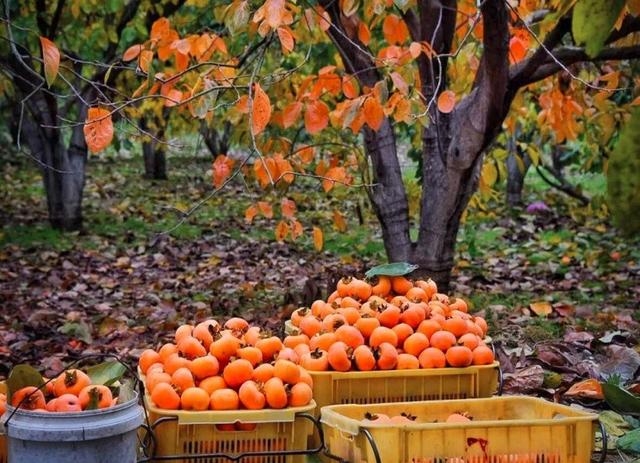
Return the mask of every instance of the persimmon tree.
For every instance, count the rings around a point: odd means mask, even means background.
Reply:
[[[287,188],[300,177],[315,178],[327,193],[341,184],[364,186],[381,227],[388,260],[416,263],[418,275],[431,277],[446,288],[453,267],[456,237],[463,213],[475,191],[495,173],[483,167],[484,154],[501,132],[512,107],[524,89],[563,71],[586,88],[599,87],[598,78],[575,75],[570,70],[576,63],[589,63],[597,74],[601,63],[640,58],[640,46],[636,44],[640,23],[638,1],[628,0],[482,0],[321,0],[317,2],[284,0],[236,0],[209,4],[214,16],[211,24],[176,25],[164,17],[152,22],[147,39],[128,48],[122,58],[143,78],[134,94],[96,105],[84,128],[89,147],[100,148],[112,127],[112,119],[124,108],[148,99],[160,99],[166,107],[192,115],[196,130],[204,121],[220,131],[226,122],[234,126],[233,138],[251,151],[244,160],[234,160],[220,153],[212,165],[214,192],[240,176],[255,178],[257,186],[280,198],[275,207],[267,201],[260,201],[245,212],[248,222],[259,214],[271,217],[279,213],[276,238],[298,237],[305,228],[295,217],[296,207],[287,196]],[[420,152],[422,188],[419,218],[410,217],[398,147],[409,138]],[[559,131],[572,131],[574,105],[550,81],[538,124]],[[315,246],[321,247],[322,231],[313,228]]]

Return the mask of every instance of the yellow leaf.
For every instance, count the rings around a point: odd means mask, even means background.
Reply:
[[[290,228],[288,224],[285,221],[281,220],[277,225],[275,231],[275,237],[277,241],[283,241],[287,236],[289,234]]]
[[[490,187],[497,181],[498,173],[496,167],[494,163],[490,161],[491,162],[484,163],[482,167],[481,176],[482,179],[485,184]]]
[[[313,226],[313,238],[314,246],[317,251],[321,251],[323,248],[323,234],[321,229],[317,227]]]
[[[334,227],[340,232],[346,232],[347,228],[347,225],[344,217],[338,210],[334,210],[333,213]]]
[[[534,312],[537,316],[546,317],[552,313],[552,307],[550,303],[542,301],[543,302],[534,302],[529,305],[530,310]]]

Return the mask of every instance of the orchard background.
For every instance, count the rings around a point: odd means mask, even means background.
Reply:
[[[203,1],[95,0],[3,1],[0,28],[0,168],[2,172],[0,220],[0,379],[18,360],[41,364],[51,373],[85,352],[115,352],[132,358],[185,321],[239,315],[279,333],[293,310],[329,293],[338,279],[390,260],[417,264],[416,277],[431,277],[487,319],[506,378],[506,391],[604,405],[588,386],[569,389],[584,380],[617,375],[630,390],[638,392],[640,305],[640,73],[640,3],[636,0],[266,0]],[[608,410],[614,437],[638,427]]]

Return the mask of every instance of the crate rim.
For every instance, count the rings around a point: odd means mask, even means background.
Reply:
[[[342,372],[330,370],[328,371],[315,371],[307,370],[311,376],[320,376],[331,377],[337,379],[357,379],[366,376],[370,378],[405,377],[439,375],[439,376],[458,375],[475,371],[496,369],[500,367],[500,363],[495,360],[492,364],[484,365],[471,365],[467,367],[453,368],[454,367],[434,368],[405,369],[358,371],[352,371]]]
[[[345,404],[324,406],[320,410],[320,422],[325,425],[333,427],[344,433],[355,436],[363,430],[369,430],[397,428],[411,431],[443,429],[487,428],[510,427],[543,426],[589,421],[598,422],[598,415],[565,405],[547,401],[541,398],[521,395],[484,398],[462,399],[410,402],[392,402],[381,404]],[[347,417],[339,413],[341,409],[357,407],[366,410],[370,410],[372,406],[396,406],[401,405],[414,406],[421,403],[452,403],[485,402],[489,403],[496,400],[503,401],[513,401],[542,402],[556,406],[560,410],[568,410],[575,416],[564,416],[560,418],[546,419],[531,419],[525,421],[521,419],[474,421],[459,423],[413,423],[399,424],[395,423],[381,424],[370,423],[364,424],[359,420]]]

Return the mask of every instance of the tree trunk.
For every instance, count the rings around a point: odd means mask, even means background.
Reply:
[[[519,207],[522,203],[522,193],[524,184],[524,180],[531,164],[531,160],[527,153],[519,150],[516,142],[521,133],[518,126],[514,135],[509,138],[507,144],[507,150],[509,154],[506,162],[507,170],[507,203],[510,208]]]
[[[228,154],[230,147],[230,141],[232,125],[229,121],[225,121],[221,131],[214,127],[210,127],[207,121],[203,120],[200,126],[200,132],[207,147],[214,158],[221,154]]]
[[[153,140],[150,141],[145,141],[142,146],[145,172],[144,177],[148,179],[161,180],[167,180],[166,160],[165,147]]]

